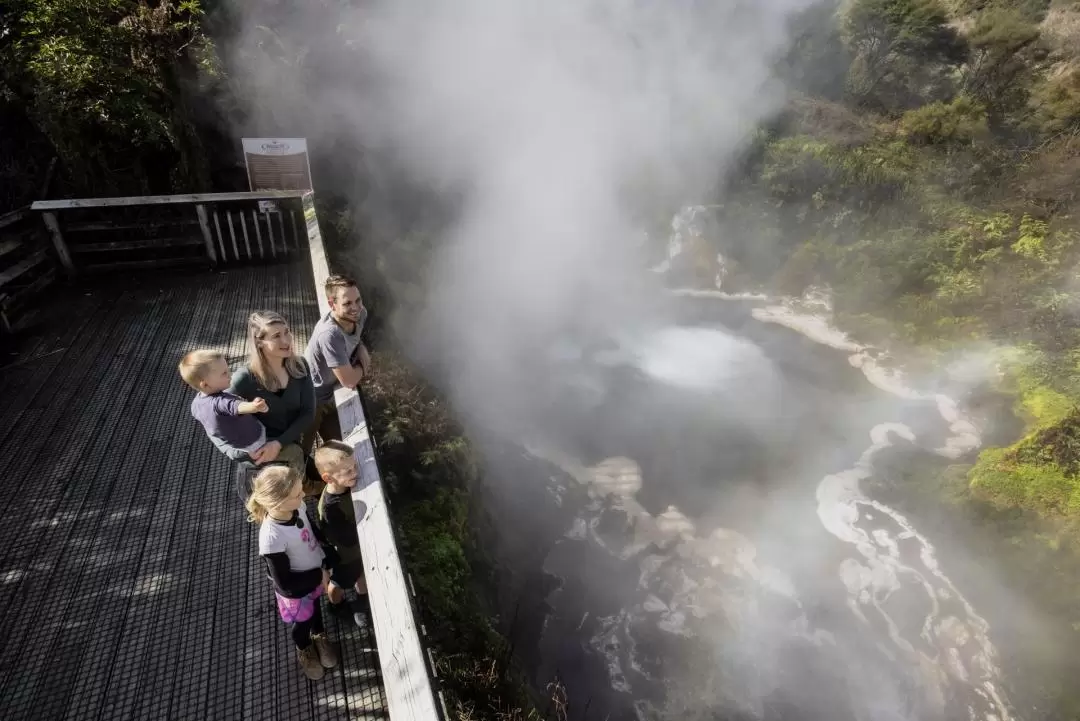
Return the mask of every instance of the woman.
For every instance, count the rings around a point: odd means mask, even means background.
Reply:
[[[252,456],[257,467],[272,463],[286,463],[301,473],[306,471],[306,457],[299,444],[302,435],[314,423],[315,401],[312,380],[304,359],[294,353],[294,340],[287,322],[281,315],[268,311],[257,311],[249,316],[249,360],[247,366],[235,371],[229,391],[249,401],[260,398],[266,402],[268,410],[257,417],[266,428],[267,443]],[[246,499],[250,493],[251,464],[243,464],[248,472],[238,474],[238,492]],[[305,482],[305,492],[311,496],[321,492],[321,482],[312,481]],[[234,460],[239,460],[227,449],[221,449]]]

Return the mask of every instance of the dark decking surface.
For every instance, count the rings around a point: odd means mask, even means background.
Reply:
[[[234,269],[227,272],[160,272],[99,278],[84,287],[48,294],[38,326],[0,354],[0,717],[6,721],[52,719],[333,719],[381,717],[385,706],[373,636],[326,612],[329,635],[340,642],[342,664],[314,684],[302,677],[285,624],[280,622],[255,544],[255,528],[246,522],[226,459],[217,452],[188,412],[192,392],[179,379],[175,366],[183,353],[197,347],[223,347],[235,361],[243,357],[246,314],[261,307],[280,311],[289,319],[302,345],[317,317],[313,281],[306,260],[290,264]]]

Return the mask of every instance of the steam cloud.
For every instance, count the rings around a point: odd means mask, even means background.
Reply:
[[[771,64],[785,47],[787,20],[812,0],[718,1],[587,0],[583,2],[398,0],[366,3],[353,9],[306,6],[275,26],[277,41],[258,22],[242,20],[230,65],[251,91],[253,115],[263,132],[307,133],[316,148],[341,140],[393,161],[415,185],[455,191],[463,200],[428,281],[424,322],[404,329],[424,358],[453,359],[443,380],[461,408],[499,424],[520,416],[534,404],[525,389],[534,388],[535,359],[568,330],[639,333],[655,316],[656,288],[642,271],[646,264],[638,219],[655,212],[657,199],[676,204],[708,196],[755,124],[783,102],[782,88],[772,80]],[[281,76],[281,63],[243,62],[255,45],[288,58],[287,67],[318,61],[318,86]],[[288,48],[309,48],[315,60]],[[333,43],[342,46],[339,55],[326,51]]]

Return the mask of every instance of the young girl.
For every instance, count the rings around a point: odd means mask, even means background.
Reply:
[[[284,622],[291,625],[291,634],[298,651],[299,663],[309,680],[319,680],[324,676],[324,668],[334,668],[338,662],[337,652],[325,635],[319,598],[330,581],[329,564],[323,549],[321,535],[309,521],[304,507],[302,475],[287,466],[272,466],[264,469],[255,477],[247,504],[252,521],[259,523],[259,554],[265,560],[275,591],[279,613]]]

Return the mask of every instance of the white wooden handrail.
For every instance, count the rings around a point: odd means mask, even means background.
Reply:
[[[248,192],[166,195],[71,199],[35,201],[31,206],[32,211],[51,211],[82,208],[113,207],[177,204],[190,204],[208,202],[224,202],[302,198],[307,191],[268,191]]]
[[[391,721],[438,721],[440,705],[433,690],[418,626],[413,611],[409,586],[402,567],[371,437],[360,399],[355,390],[340,388],[335,394],[343,440],[352,446],[360,471],[360,479],[352,494],[356,513],[358,537],[365,565],[372,619]],[[321,314],[325,315],[330,309],[321,287],[330,272],[315,211],[313,193],[307,192],[303,200],[313,275]]]

